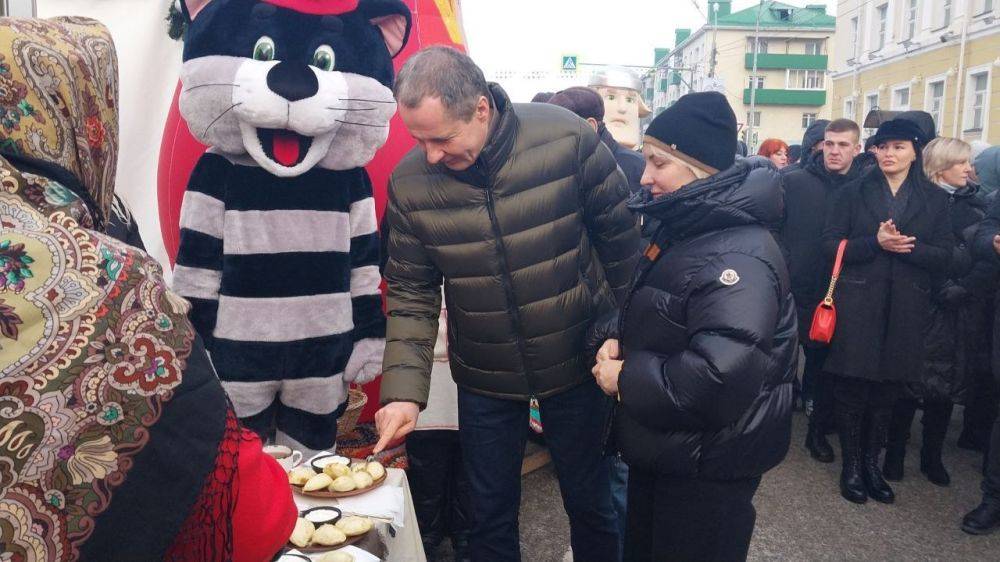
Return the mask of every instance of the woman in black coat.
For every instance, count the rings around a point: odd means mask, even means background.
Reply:
[[[619,399],[614,430],[615,439],[630,469],[625,560],[745,560],[756,518],[752,500],[762,474],[782,461],[789,447],[792,389],[797,357],[797,335],[795,309],[782,253],[767,227],[780,220],[782,202],[779,177],[772,165],[760,157],[734,162],[737,123],[726,99],[716,92],[686,95],[651,122],[644,141],[645,168],[643,185],[651,190],[631,207],[660,221],[660,226],[638,269],[620,315],[618,337],[603,344],[593,371],[603,390]]]
[[[907,395],[895,404],[882,473],[887,480],[898,481],[903,478],[906,444],[916,409],[922,406],[922,443],[920,469],[933,484],[949,486],[950,477],[942,461],[942,449],[954,403],[965,403],[976,378],[981,375],[990,376],[990,322],[986,297],[993,284],[994,273],[992,265],[983,261],[973,264],[970,248],[975,231],[984,217],[987,204],[978,187],[969,181],[971,147],[959,139],[940,137],[928,144],[922,153],[925,175],[948,195],[948,206],[955,243],[951,263],[946,274],[934,278],[930,327],[925,336],[925,368],[920,379],[907,385]]]
[[[835,393],[836,411],[843,461],[840,483],[842,497],[856,503],[864,503],[868,497],[887,504],[894,501],[894,492],[885,481],[879,464],[895,402],[905,381],[919,379],[924,366],[923,337],[930,321],[932,279],[945,273],[951,260],[953,244],[946,193],[923,175],[920,151],[926,137],[914,123],[897,119],[883,123],[869,142],[877,148],[878,166],[843,188],[824,229],[824,245],[828,256],[834,256],[841,240],[847,240],[843,269],[834,295],[838,318],[825,370],[838,376]]]

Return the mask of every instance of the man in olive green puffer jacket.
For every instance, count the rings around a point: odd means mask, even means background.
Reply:
[[[626,208],[627,184],[613,157],[586,122],[564,109],[546,104],[512,104],[500,86],[488,84],[470,58],[452,49],[433,47],[414,55],[398,74],[395,92],[402,119],[419,145],[407,155],[392,174],[387,212],[389,256],[385,273],[388,286],[388,322],[380,410],[376,417],[380,438],[377,450],[412,431],[419,409],[426,404],[443,280],[449,315],[449,355],[452,374],[459,387],[460,440],[470,480],[476,526],[471,535],[473,560],[518,560],[517,518],[520,468],[528,422],[528,401],[537,398],[571,526],[575,560],[616,560],[619,533],[611,507],[607,470],[601,457],[603,429],[610,406],[588,371],[593,358],[584,348],[585,333],[597,316],[615,308],[615,297],[625,291],[635,264],[638,233],[634,218]]]

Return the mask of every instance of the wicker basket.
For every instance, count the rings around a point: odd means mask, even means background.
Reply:
[[[346,409],[342,416],[338,420],[337,425],[338,431],[337,436],[346,436],[351,434],[354,430],[357,424],[362,411],[368,400],[367,395],[359,388],[352,386],[349,389],[348,402]]]

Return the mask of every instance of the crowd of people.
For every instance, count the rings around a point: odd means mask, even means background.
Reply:
[[[756,521],[753,499],[763,475],[783,461],[790,446],[792,413],[800,400],[808,413],[807,450],[819,463],[836,461],[827,435],[838,433],[842,465],[839,492],[847,501],[893,503],[913,419],[922,409],[921,472],[936,486],[950,484],[941,450],[955,403],[966,406],[961,446],[984,451],[983,502],[963,519],[961,529],[979,535],[1000,526],[1000,429],[994,373],[1000,370],[1000,330],[992,330],[1000,267],[1000,146],[979,152],[959,139],[937,138],[928,114],[910,111],[883,123],[862,149],[860,127],[850,120],[816,121],[805,134],[797,163],[788,144],[770,138],[757,156],[741,157],[736,116],[723,95],[711,92],[686,94],[647,125],[640,154],[620,147],[604,127],[601,96],[586,88],[572,88],[535,103],[516,104],[462,52],[433,46],[409,57],[392,86],[402,121],[417,143],[392,174],[382,228],[388,318],[376,452],[411,433],[428,401],[440,320],[446,317],[449,370],[457,385],[459,466],[450,469],[463,488],[457,560],[520,560],[518,524],[522,460],[529,429],[529,404],[537,403],[570,525],[574,561],[744,560]],[[76,139],[55,159],[15,131],[4,145],[0,305],[5,348],[24,353],[3,368],[29,368],[1,380],[0,414],[45,417],[46,441],[20,458],[13,478],[0,481],[9,508],[38,522],[3,544],[31,559],[70,558],[117,559],[152,549],[179,560],[266,560],[284,545],[296,515],[283,472],[262,450],[259,436],[241,428],[188,315],[191,306],[168,290],[153,260],[126,244],[137,241],[105,172],[114,166],[114,138],[93,142],[95,124],[82,103],[115,96],[80,96],[114,60],[112,48],[93,51],[79,43],[111,43],[100,25],[72,20],[7,26],[0,35],[0,46],[32,40],[65,59],[87,53],[66,77],[64,122],[45,123],[52,139]],[[44,329],[64,343],[52,357],[10,346],[21,335]],[[23,318],[8,304],[46,284],[57,305]],[[810,330],[819,304],[835,305],[838,319],[829,342]],[[27,83],[25,70],[10,64],[4,78]],[[101,106],[98,113],[112,131],[117,108]],[[130,478],[105,485],[105,478],[127,464]],[[1,433],[2,447],[30,439]],[[52,487],[43,498],[31,490],[37,481]]]

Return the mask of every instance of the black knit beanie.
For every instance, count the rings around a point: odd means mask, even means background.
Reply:
[[[717,92],[698,92],[684,95],[658,115],[650,124],[645,133],[645,141],[688,158],[717,171],[725,170],[734,164],[737,147],[737,124],[735,115],[724,95]]]

